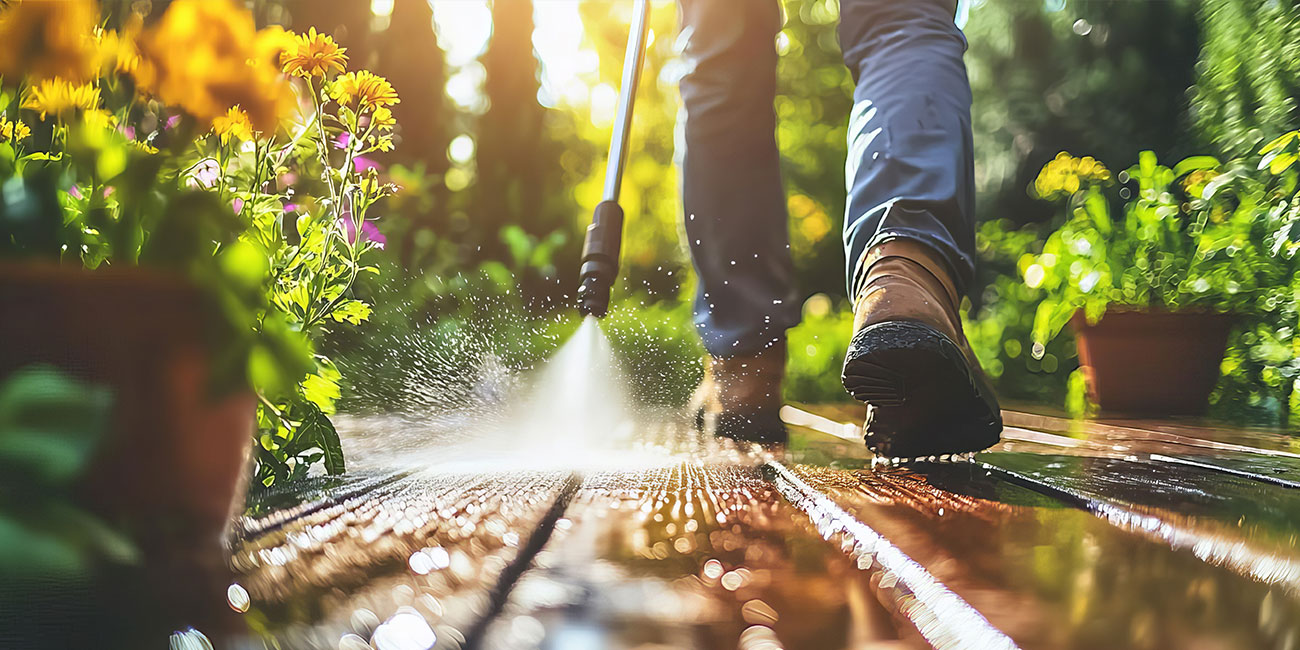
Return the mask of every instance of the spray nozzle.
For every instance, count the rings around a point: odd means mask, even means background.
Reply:
[[[578,291],[578,308],[581,313],[599,318],[604,316],[608,309],[612,284],[617,276],[622,234],[623,212],[616,202],[606,200],[596,206],[591,224],[587,229],[580,273],[580,285]]]
[[[583,276],[578,292],[578,310],[585,316],[603,317],[607,312],[610,299],[610,285],[597,275]]]

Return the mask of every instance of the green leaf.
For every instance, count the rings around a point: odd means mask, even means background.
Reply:
[[[340,439],[332,423],[324,413],[313,404],[307,402],[306,407],[307,412],[299,424],[296,435],[301,440],[314,442],[323,452],[327,472],[332,475],[340,474],[345,471],[344,459]]]
[[[345,470],[345,466],[342,446],[335,427],[323,411],[311,401],[299,401],[293,409],[302,413],[301,418],[294,431],[292,442],[276,454],[286,462],[291,458],[298,458],[303,452],[318,447],[323,455],[327,472],[331,474],[342,474]],[[306,462],[304,458],[299,458],[299,462]]]
[[[1076,306],[1069,301],[1052,299],[1048,298],[1042,301],[1037,308],[1032,329],[1032,338],[1035,343],[1044,345],[1054,339],[1068,322],[1076,311]]]
[[[346,300],[339,303],[330,313],[330,317],[337,322],[348,322],[354,325],[359,325],[370,317],[372,310],[370,306],[364,302],[357,300]]]
[[[1297,159],[1296,153],[1279,153],[1271,158],[1268,165],[1269,172],[1274,175],[1279,175],[1288,169]]]
[[[1154,175],[1158,165],[1157,156],[1153,151],[1145,150],[1140,153],[1138,166],[1140,175],[1144,178],[1149,178]]]
[[[1273,151],[1281,148],[1300,137],[1300,131],[1291,131],[1276,138],[1263,146],[1259,151],[1260,154],[1267,154]]]
[[[238,286],[242,290],[257,290],[262,284],[268,270],[267,259],[257,251],[255,246],[245,241],[241,240],[225,248],[219,256],[220,267],[226,279]]]
[[[1214,157],[1201,155],[1203,156],[1192,156],[1184,159],[1175,165],[1174,170],[1175,177],[1181,177],[1194,171],[1218,169],[1220,162]]]
[[[37,486],[65,485],[77,478],[108,430],[112,398],[108,389],[80,382],[49,366],[30,366],[13,373],[0,387],[0,485],[23,486],[29,482]]]
[[[63,154],[60,152],[52,154],[43,152],[35,152],[24,156],[19,160],[48,161],[58,161],[62,160]]]
[[[1085,209],[1097,231],[1104,236],[1109,235],[1112,231],[1112,226],[1108,204],[1105,198],[1097,188],[1093,187],[1089,189],[1084,201]]]
[[[324,413],[329,414],[334,413],[334,404],[341,396],[340,382],[341,374],[329,360],[322,357],[316,372],[308,375],[301,384],[303,397],[316,406]]]

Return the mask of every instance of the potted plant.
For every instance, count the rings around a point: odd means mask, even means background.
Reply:
[[[178,548],[218,570],[225,567],[219,541],[252,471],[258,486],[305,476],[314,465],[336,474],[344,470],[341,444],[329,420],[340,377],[330,360],[313,351],[313,341],[326,327],[361,324],[371,310],[350,293],[358,274],[378,271],[365,263],[367,253],[384,244],[370,214],[376,202],[395,191],[362,156],[392,149],[396,93],[387,81],[366,71],[346,73],[347,54],[328,37],[313,31],[298,36],[276,27],[257,30],[247,9],[226,0],[176,0],[146,26],[144,16],[131,15],[115,30],[103,26],[96,1],[0,3],[0,314],[0,380],[46,367],[110,401],[107,430],[71,483],[78,503],[138,544],[146,563]],[[37,461],[0,453],[0,467],[24,471],[5,464]]]
[[[1269,266],[1269,252],[1262,246],[1268,226],[1260,216],[1260,187],[1240,165],[1224,165],[1210,156],[1189,157],[1171,168],[1159,164],[1153,152],[1142,152],[1138,164],[1115,177],[1099,162],[1062,153],[1042,169],[1031,192],[1065,208],[1064,222],[1047,239],[1040,254],[1025,254],[1018,265],[1025,283],[1046,293],[1036,312],[1032,335],[1034,356],[1042,356],[1045,344],[1070,323],[1076,335],[1081,368],[1091,401],[1107,412],[1168,415],[1201,413],[1216,382],[1234,314],[1247,310],[1269,281],[1259,272]]]

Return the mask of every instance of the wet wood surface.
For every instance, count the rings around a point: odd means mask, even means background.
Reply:
[[[227,597],[251,629],[218,641],[217,646],[399,650],[437,648],[968,648],[1300,648],[1300,460],[1288,435],[1198,426],[1190,422],[1074,421],[1009,411],[1003,443],[968,460],[882,466],[860,444],[857,408],[789,408],[783,413],[792,433],[789,445],[774,450],[700,437],[686,422],[658,421],[630,448],[583,456],[475,458],[452,442],[422,456],[418,445],[386,444],[383,433],[420,426],[381,418],[345,421],[345,440],[360,469],[350,476],[267,501],[241,524],[230,562],[237,575]]]

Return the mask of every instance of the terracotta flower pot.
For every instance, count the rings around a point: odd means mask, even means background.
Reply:
[[[158,587],[150,599],[161,599],[162,607],[183,611],[209,609],[210,604],[185,602],[224,593],[195,587],[227,579],[223,540],[234,505],[242,501],[252,431],[255,424],[255,396],[247,388],[232,394],[213,394],[209,380],[213,329],[219,318],[200,291],[172,277],[135,268],[86,270],[55,266],[0,264],[0,380],[31,364],[50,364],[72,377],[110,390],[112,398],[110,429],[73,491],[80,505],[126,534],[138,546],[149,572],[162,571],[147,579]]]
[[[1219,371],[1232,321],[1232,315],[1204,312],[1108,311],[1099,322],[1091,326],[1080,312],[1070,321],[1076,334],[1080,364],[1087,380],[1089,396],[1104,412],[1140,415],[1196,415],[1204,412],[1209,396],[1219,377]]]

